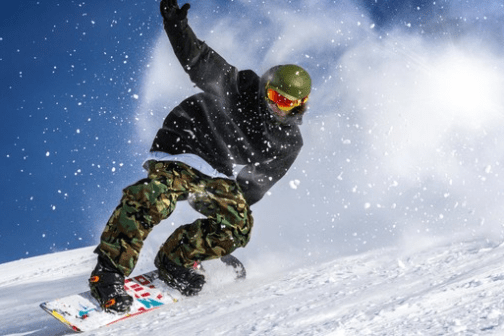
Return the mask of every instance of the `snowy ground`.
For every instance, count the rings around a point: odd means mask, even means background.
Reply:
[[[383,249],[306,266],[293,267],[282,272],[270,270],[271,260],[265,269],[251,261],[247,264],[249,276],[245,282],[235,283],[216,263],[207,265],[210,274],[207,286],[199,297],[191,298],[122,323],[83,334],[91,335],[292,335],[504,335],[504,266],[502,262],[504,246],[490,244],[486,240],[436,245],[406,253],[403,249]],[[0,335],[67,335],[72,333],[38,307],[39,302],[86,290],[87,276],[95,261],[91,247],[0,264],[0,269],[3,279],[0,289]]]

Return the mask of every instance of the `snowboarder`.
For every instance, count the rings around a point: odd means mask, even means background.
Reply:
[[[301,67],[291,64],[274,66],[261,77],[251,70],[240,71],[228,63],[205,43],[198,39],[188,24],[187,13],[191,5],[185,4],[180,8],[176,0],[162,0],[160,6],[164,27],[177,58],[194,83],[203,91],[186,99],[169,113],[156,135],[151,148],[151,154],[144,166],[148,172],[148,177],[124,189],[122,199],[107,223],[97,248],[98,262],[89,280],[91,292],[105,310],[120,313],[127,312],[133,300],[123,289],[124,280],[134,268],[144,241],[155,225],[170,216],[178,201],[186,200],[205,217],[176,229],[161,247],[154,261],[162,280],[185,295],[196,295],[203,287],[206,278],[192,267],[199,262],[228,255],[249,242],[253,221],[250,206],[259,201],[268,190],[287,173],[302,148],[302,137],[299,129],[311,89],[310,75]]]

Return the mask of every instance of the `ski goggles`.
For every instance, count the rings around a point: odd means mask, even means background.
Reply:
[[[300,106],[306,103],[308,99],[308,95],[302,99],[290,99],[284,96],[272,88],[267,88],[267,96],[269,100],[276,104],[279,109],[285,111],[289,111],[296,107]]]

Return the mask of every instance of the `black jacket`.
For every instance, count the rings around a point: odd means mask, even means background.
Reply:
[[[237,177],[237,181],[242,189],[249,204],[257,202],[279,179],[283,177],[295,160],[302,146],[302,138],[298,125],[283,125],[276,121],[267,108],[264,96],[267,73],[261,78],[251,70],[239,71],[204,43],[197,38],[185,20],[176,24],[165,22],[165,29],[177,57],[181,64],[192,80],[203,92],[188,98],[170,112],[154,140],[150,151],[159,151],[171,154],[191,153],[199,156],[221,173],[231,176],[235,165],[244,165]]]

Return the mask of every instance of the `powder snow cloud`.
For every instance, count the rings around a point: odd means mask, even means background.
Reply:
[[[288,174],[255,209],[256,227],[249,249],[260,251],[284,251],[307,256],[354,252],[402,241],[414,242],[420,238],[449,235],[503,237],[501,222],[504,217],[502,156],[504,140],[501,130],[504,125],[502,99],[504,67],[500,54],[503,38],[500,24],[504,11],[499,2],[435,2],[425,5],[418,1],[401,2],[395,11],[379,10],[387,3],[364,1],[313,2],[301,1],[251,3],[247,1],[234,1],[223,7],[211,0],[203,5],[194,2],[189,14],[190,23],[199,38],[205,41],[228,61],[241,69],[251,68],[260,74],[278,63],[297,63],[306,68],[314,77],[314,88],[304,126],[305,147],[295,166]],[[164,32],[160,31],[159,38],[153,49],[148,73],[145,77],[137,132],[143,141],[149,143],[167,112],[184,98],[196,91],[174,57]]]

